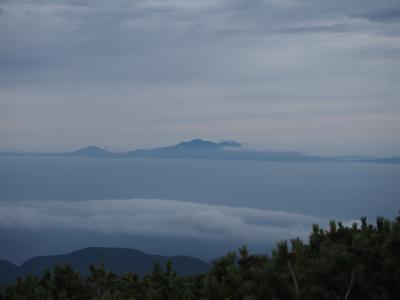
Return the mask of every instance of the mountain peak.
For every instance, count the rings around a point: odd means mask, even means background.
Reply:
[[[197,258],[179,255],[177,256],[169,256],[148,254],[136,249],[124,248],[102,247],[88,247],[64,254],[41,256],[37,256],[27,260],[18,267],[4,260],[0,260],[0,286],[13,281],[18,277],[22,277],[29,273],[37,275],[41,275],[44,269],[53,269],[55,265],[70,265],[83,276],[89,275],[89,266],[92,265],[104,264],[105,267],[117,274],[121,275],[129,272],[133,272],[141,276],[151,273],[154,263],[159,262],[162,266],[168,261],[172,262],[174,269],[178,274],[189,275],[203,273],[209,270],[209,264]]]
[[[232,147],[237,147],[242,145],[234,141],[227,141],[219,143],[215,143],[210,141],[203,140],[199,138],[195,138],[195,139],[189,141],[185,141],[180,143],[176,145],[176,147],[185,148],[211,148]]]
[[[72,154],[85,155],[105,155],[110,154],[110,152],[99,147],[95,146],[89,146],[77,150],[73,152],[72,153]]]
[[[211,146],[215,145],[215,143],[208,141],[203,140],[199,138],[194,139],[189,141],[184,141],[176,145],[178,147],[196,147]]]

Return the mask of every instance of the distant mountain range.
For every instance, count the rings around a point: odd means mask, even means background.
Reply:
[[[225,156],[228,149],[240,148],[242,145],[234,141],[229,141],[218,143],[216,143],[199,139],[194,139],[194,140],[182,142],[176,145],[145,150],[141,149],[125,152],[116,153],[107,151],[98,147],[92,146],[86,147],[70,153],[65,153],[63,155],[93,157],[104,157],[117,158],[121,157],[144,158],[209,158],[217,158],[221,159]]]
[[[179,275],[186,275],[202,273],[209,270],[210,265],[196,258],[185,256],[174,256],[170,257],[157,255],[146,254],[138,250],[122,248],[112,248],[92,247],[79,250],[68,254],[47,256],[40,256],[32,258],[26,261],[19,266],[13,264],[6,260],[0,260],[0,286],[13,281],[17,278],[29,274],[41,275],[47,267],[50,271],[56,264],[66,265],[70,265],[84,276],[88,275],[89,271],[89,266],[93,264],[96,265],[103,264],[108,269],[119,275],[130,272],[133,272],[141,276],[148,274],[152,271],[154,263],[158,262],[164,267],[167,260],[171,261],[174,269]]]
[[[384,158],[359,156],[336,156],[326,157],[313,155],[309,155],[298,152],[284,151],[252,151],[244,149],[241,144],[234,141],[228,141],[217,143],[200,139],[192,139],[194,140],[182,142],[176,145],[145,150],[141,149],[125,152],[113,152],[94,146],[85,147],[72,152],[39,154],[35,153],[1,153],[5,155],[47,155],[102,158],[151,158],[174,159],[203,159],[226,160],[242,160],[265,161],[319,162],[324,161],[349,162],[359,162],[380,163],[395,164],[400,163],[400,157],[388,157]]]

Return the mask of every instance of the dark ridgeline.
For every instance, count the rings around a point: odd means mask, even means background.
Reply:
[[[278,243],[271,256],[252,254],[244,247],[214,261],[209,271],[189,276],[179,276],[174,272],[181,266],[177,263],[166,261],[164,266],[157,263],[148,275],[141,277],[129,272],[119,276],[101,266],[91,266],[87,277],[83,277],[75,270],[69,266],[55,266],[53,272],[45,271],[39,276],[29,275],[0,290],[0,299],[137,299],[170,300],[205,299],[215,300],[226,299],[296,299],[313,300],[330,299],[347,300],[354,299],[373,300],[377,299],[392,300],[400,300],[400,215],[393,221],[378,217],[375,225],[367,223],[366,218],[361,218],[361,222],[348,227],[339,222],[331,221],[328,231],[314,224],[307,245],[298,239],[291,240],[290,247],[286,241]],[[124,253],[131,250],[122,250],[121,255],[117,260],[128,265],[134,265]],[[90,248],[81,251],[89,256],[96,248]],[[14,268],[3,261],[3,265],[12,270]],[[58,262],[53,258],[49,259],[53,262]],[[26,264],[34,265],[32,261]]]
[[[6,260],[2,259],[0,261],[0,286],[5,284],[6,283],[12,282],[17,278],[18,274],[18,266],[15,265]]]
[[[113,154],[113,153],[98,147],[94,146],[87,146],[89,147],[82,148],[70,153],[68,153],[69,155],[86,157],[106,157],[110,156],[110,158]]]
[[[162,266],[169,260],[174,266],[174,270],[181,275],[187,275],[205,272],[209,270],[209,264],[193,257],[185,256],[172,256],[150,255],[134,249],[118,248],[90,247],[62,255],[40,256],[32,258],[17,266],[5,260],[0,260],[0,285],[14,281],[17,277],[26,276],[27,274],[40,275],[46,268],[51,270],[57,265],[69,265],[83,276],[89,275],[89,266],[103,264],[105,268],[119,275],[130,272],[134,272],[140,276],[150,273],[153,267],[154,263],[159,262]]]

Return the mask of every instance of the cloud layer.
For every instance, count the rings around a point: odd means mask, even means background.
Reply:
[[[36,231],[85,231],[106,234],[124,234],[149,237],[167,237],[196,239],[206,241],[250,243],[269,243],[281,239],[286,239],[298,237],[306,238],[313,223],[322,223],[322,220],[316,217],[279,211],[270,211],[239,207],[232,207],[201,204],[169,200],[145,199],[132,199],[130,200],[101,200],[79,201],[36,201],[8,204],[4,203],[0,204],[0,226],[4,229],[20,229]]]

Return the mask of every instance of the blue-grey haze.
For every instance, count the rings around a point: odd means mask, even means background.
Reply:
[[[364,215],[370,216],[396,214],[400,192],[398,181],[400,177],[400,165],[384,165],[360,163],[309,162],[257,162],[235,161],[147,159],[114,159],[39,157],[11,157],[0,157],[0,197],[1,201],[34,200],[78,200],[148,198],[171,199],[204,203],[278,210],[306,213],[328,217],[341,217],[346,218]]]
[[[59,253],[87,246],[120,246],[138,248],[147,252],[171,255],[178,254],[188,254],[208,259],[246,243],[255,250],[266,251],[278,240],[297,236],[306,237],[312,223],[318,222],[325,226],[328,220],[334,218],[348,222],[352,222],[362,216],[373,218],[379,215],[391,217],[398,213],[400,189],[398,182],[400,175],[400,165],[332,162],[270,162],[158,159],[112,159],[65,157],[4,156],[0,158],[0,237],[4,243],[0,255],[18,262],[33,255]]]

